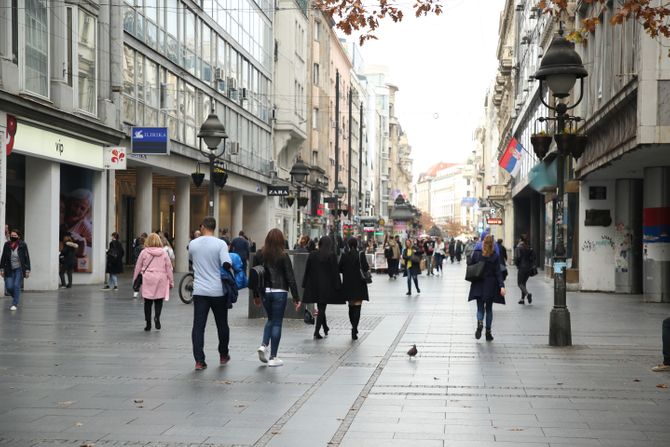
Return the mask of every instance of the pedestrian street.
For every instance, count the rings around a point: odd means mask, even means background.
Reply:
[[[370,289],[370,302],[363,305],[359,339],[352,342],[346,306],[328,306],[330,334],[322,340],[313,340],[313,327],[296,320],[285,320],[280,349],[285,366],[271,369],[259,362],[256,352],[265,320],[248,320],[246,292],[231,312],[231,363],[218,367],[214,321],[209,322],[204,340],[209,369],[194,372],[191,345],[192,306],[181,303],[174,289],[163,310],[162,329],[145,332],[142,301],[133,299],[129,276],[121,279],[118,293],[85,286],[44,293],[25,292],[19,311],[9,312],[10,298],[0,302],[0,446],[272,446],[478,446],[626,446],[645,447],[670,445],[670,374],[649,371],[661,358],[661,322],[670,312],[670,305],[643,303],[641,296],[606,294],[568,293],[574,347],[552,348],[548,346],[549,313],[553,302],[552,283],[542,279],[542,272],[527,283],[534,297],[532,305],[520,305],[515,271],[511,268],[506,306],[494,306],[493,341],[475,340],[475,304],[467,302],[468,283],[463,280],[466,265],[446,263],[443,277],[418,276],[422,294],[406,297],[406,280],[375,273]],[[405,354],[416,343],[418,354],[412,359]]]

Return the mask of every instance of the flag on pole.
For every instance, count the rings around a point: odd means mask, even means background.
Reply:
[[[499,162],[499,166],[506,170],[510,175],[515,176],[518,172],[520,168],[520,160],[522,155],[523,147],[516,139],[517,138],[512,138],[502,156]]]

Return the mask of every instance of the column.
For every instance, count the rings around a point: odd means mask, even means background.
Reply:
[[[188,272],[188,255],[186,247],[190,239],[190,178],[186,177],[177,179],[176,190],[176,207],[175,212],[176,216],[175,235],[174,234],[175,241],[174,248],[176,259],[176,272]]]
[[[244,230],[243,226],[244,218],[244,197],[242,192],[236,192],[231,193],[231,227],[230,231],[231,239],[238,235],[239,231]]]
[[[134,237],[144,232],[149,233],[153,230],[152,225],[153,190],[152,185],[152,169],[149,167],[138,167],[136,170],[136,191]]]
[[[646,300],[656,302],[670,302],[670,238],[667,234],[670,230],[670,167],[653,167],[644,169],[643,230],[643,287]]]
[[[28,156],[26,160],[26,172],[31,174],[26,177],[25,202],[26,204],[24,238],[28,246],[31,260],[31,276],[25,283],[26,290],[56,290],[58,286],[59,221],[60,201],[60,164],[53,162]]]
[[[642,294],[642,235],[643,181],[639,179],[617,179],[615,185],[615,203],[614,218],[615,228],[614,251],[615,285],[615,293]]]

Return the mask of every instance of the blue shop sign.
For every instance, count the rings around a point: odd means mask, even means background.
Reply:
[[[158,155],[169,155],[169,140],[167,127],[131,127],[131,150],[133,154]]]

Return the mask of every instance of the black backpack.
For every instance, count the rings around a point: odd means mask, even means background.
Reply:
[[[248,287],[253,293],[253,297],[262,297],[265,292],[265,269],[264,265],[256,265],[250,269],[248,279]]]

